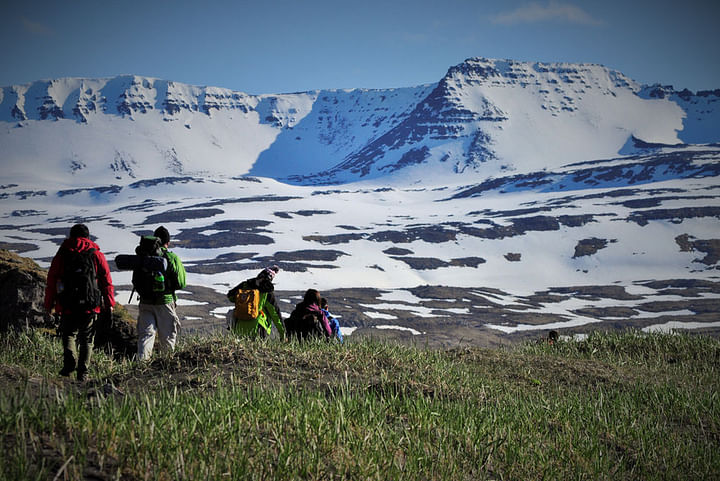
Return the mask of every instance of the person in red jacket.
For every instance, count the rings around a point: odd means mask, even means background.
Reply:
[[[96,243],[91,240],[88,228],[83,224],[76,224],[71,228],[69,238],[65,239],[52,261],[48,274],[44,305],[46,311],[51,314],[53,310],[60,315],[60,328],[63,346],[63,367],[59,374],[66,377],[76,370],[78,380],[83,381],[87,378],[88,365],[91,358],[97,317],[103,308],[112,311],[115,304],[114,291],[109,267],[105,257]]]

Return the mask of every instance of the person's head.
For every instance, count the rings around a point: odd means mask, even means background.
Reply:
[[[558,340],[559,336],[558,332],[555,330],[551,330],[548,334],[548,342],[551,344],[553,344]]]
[[[328,305],[328,302],[326,298],[322,297],[321,299],[320,306],[323,309],[327,309]]]
[[[321,296],[319,291],[315,289],[308,289],[305,294],[303,301],[306,305],[310,305],[314,304],[319,306],[321,302]]]
[[[89,238],[89,230],[87,226],[83,224],[75,224],[70,230],[70,238]]]
[[[170,234],[168,230],[163,226],[160,226],[155,230],[153,235],[158,238],[159,238],[163,246],[168,246],[170,241]]]
[[[264,268],[257,276],[257,280],[266,280],[272,282],[275,276],[279,271],[281,269],[276,265],[275,265]]]

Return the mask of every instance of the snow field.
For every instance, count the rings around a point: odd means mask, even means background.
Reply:
[[[39,247],[25,254],[37,259],[45,268],[57,249],[56,241],[80,218],[85,219],[109,260],[119,253],[131,253],[139,238],[134,232],[152,231],[157,225],[144,223],[149,216],[172,210],[190,210],[211,201],[223,212],[207,218],[162,223],[175,235],[183,229],[207,227],[202,234],[212,235],[214,222],[226,220],[266,220],[271,222],[265,229],[274,242],[268,245],[244,245],[207,249],[173,249],[187,265],[211,260],[222,254],[251,252],[260,257],[273,257],[274,253],[304,250],[334,250],[344,252],[336,261],[306,261],[312,265],[333,264],[336,269],[312,268],[305,272],[281,271],[275,281],[279,290],[302,290],[312,287],[323,290],[345,287],[373,287],[385,290],[379,303],[363,305],[367,317],[390,321],[395,317],[387,309],[406,310],[419,318],[436,316],[406,289],[424,284],[464,287],[491,287],[507,293],[502,297],[478,291],[478,295],[503,305],[519,303],[524,296],[553,287],[585,285],[620,285],[651,300],[668,300],[637,284],[643,280],[682,278],[714,279],[716,275],[694,260],[703,256],[698,252],[681,252],[674,238],[684,232],[703,240],[717,235],[717,225],[705,218],[685,219],[681,222],[651,221],[644,227],[625,219],[634,210],[621,205],[612,197],[587,199],[556,205],[556,200],[572,193],[517,192],[446,201],[459,186],[428,187],[387,190],[367,183],[342,185],[340,194],[316,195],[323,189],[287,185],[268,179],[252,182],[219,177],[198,183],[160,184],[132,189],[126,186],[116,193],[92,193],[85,191],[60,197],[48,186],[47,194],[3,203],[3,223],[13,228],[2,229],[2,242],[28,241]],[[408,243],[376,242],[364,238],[344,243],[326,245],[304,237],[356,233],[370,234],[382,231],[441,225],[451,231],[453,221],[485,228],[484,220],[507,226],[513,218],[536,214],[511,215],[514,209],[553,205],[551,212],[538,211],[537,215],[595,214],[595,221],[578,228],[562,226],[556,231],[533,231],[501,239],[486,239],[456,232],[456,239],[437,244],[420,239]],[[637,302],[613,300],[590,301],[578,298],[531,308],[522,312],[554,313],[568,320],[550,325],[486,325],[501,332],[574,327],[603,321],[574,314],[577,309],[592,307],[633,307]],[[429,257],[446,261],[467,257],[482,257],[487,262],[476,267],[450,267],[418,271],[382,252],[393,246],[412,251],[407,257]],[[188,274],[188,284],[205,286],[222,293],[241,280],[256,274],[255,268],[217,274]],[[577,241],[593,237],[609,240],[607,246],[592,255],[572,259]],[[714,189],[713,179],[692,179],[683,197],[706,195]],[[639,187],[638,199],[644,197],[646,189],[677,188],[682,184],[675,180]],[[648,319],[668,314],[689,316],[689,312],[640,313],[631,318]],[[223,200],[260,198],[279,198],[286,196],[298,199],[224,203]],[[129,285],[130,272],[113,272],[115,285]],[[13,209],[38,210],[34,215],[12,216]],[[692,201],[667,200],[667,207],[692,205]],[[511,262],[504,258],[507,253],[521,253],[520,262]],[[224,319],[226,308],[218,308],[210,315]],[[699,198],[693,203],[706,206],[708,199]],[[316,211],[310,216],[297,215],[297,211]],[[61,229],[55,233],[41,232],[46,227]],[[448,308],[447,313],[461,313],[461,309]],[[118,292],[121,301],[130,293]],[[353,226],[358,230],[349,230],[338,226]],[[289,218],[274,213],[289,213]]]

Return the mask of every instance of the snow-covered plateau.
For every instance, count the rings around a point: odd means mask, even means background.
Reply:
[[[254,96],[215,87],[199,87],[135,76],[100,79],[56,79],[0,89],[0,217],[0,247],[31,257],[46,267],[73,223],[85,222],[109,259],[132,251],[140,236],[163,224],[173,233],[173,247],[188,269],[189,284],[179,308],[189,331],[223,326],[227,304],[223,292],[273,262],[283,269],[276,279],[288,314],[302,290],[313,286],[326,293],[347,332],[446,345],[462,342],[493,344],[557,329],[564,334],[580,334],[596,328],[689,329],[720,334],[720,229],[720,91],[691,93],[664,86],[640,86],[620,73],[598,65],[530,63],[474,58],[454,67],[436,84],[390,90],[339,90]],[[129,272],[112,272],[123,303],[129,293]]]

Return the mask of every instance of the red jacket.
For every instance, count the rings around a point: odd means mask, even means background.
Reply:
[[[114,307],[115,303],[113,286],[109,267],[104,255],[100,250],[97,244],[88,238],[81,237],[79,238],[66,238],[51,263],[47,278],[44,306],[47,311],[54,307],[56,311],[62,314],[68,314],[70,311],[61,306],[57,294],[57,283],[61,278],[64,270],[62,251],[67,250],[81,252],[95,248],[94,259],[96,275],[98,286],[103,298],[103,304],[105,308]],[[99,313],[101,309],[100,305],[92,311]]]

